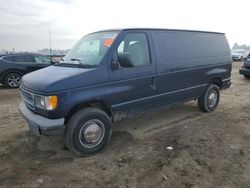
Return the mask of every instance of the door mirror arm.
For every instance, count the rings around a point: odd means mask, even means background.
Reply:
[[[119,67],[119,63],[117,54],[115,53],[116,54],[112,57],[111,66],[112,71],[113,70],[117,70]]]

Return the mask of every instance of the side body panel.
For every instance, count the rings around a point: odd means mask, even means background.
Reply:
[[[0,60],[0,81],[3,82],[4,80],[5,75],[6,75],[10,72],[18,72],[23,75],[29,72],[27,70],[26,67],[27,66],[22,66],[22,65],[10,62],[5,62],[7,61]]]
[[[221,34],[192,32],[176,31],[151,31],[157,59],[157,68],[156,85],[158,98],[157,101],[159,105],[167,105],[189,100],[196,99],[204,92],[207,86],[212,79],[219,79],[223,82],[230,82],[231,70],[231,59],[230,50],[225,35]]]

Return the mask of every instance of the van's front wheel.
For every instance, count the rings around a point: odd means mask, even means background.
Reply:
[[[70,119],[67,125],[65,132],[65,142],[68,148],[75,153],[81,156],[91,155],[99,151],[106,145],[109,140],[111,136],[111,121],[109,116],[103,111],[99,109],[95,108],[86,108],[75,113]]]
[[[205,92],[198,100],[198,104],[200,109],[204,112],[211,112],[215,110],[219,103],[220,97],[220,92],[218,86],[217,86],[214,84],[210,84]]]

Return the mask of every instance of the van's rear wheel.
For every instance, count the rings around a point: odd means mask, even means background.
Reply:
[[[220,95],[219,87],[214,84],[210,84],[205,92],[198,100],[198,104],[200,109],[204,112],[211,112],[215,110],[219,103]]]
[[[95,108],[86,108],[75,113],[70,119],[67,125],[65,132],[65,143],[69,149],[80,156],[84,156],[93,154],[99,151],[106,145],[109,140],[111,136],[111,121],[109,116],[103,111],[99,109]]]

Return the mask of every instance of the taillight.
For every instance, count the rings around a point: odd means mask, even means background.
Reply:
[[[241,66],[241,68],[244,68],[245,67],[245,63],[244,62]]]

